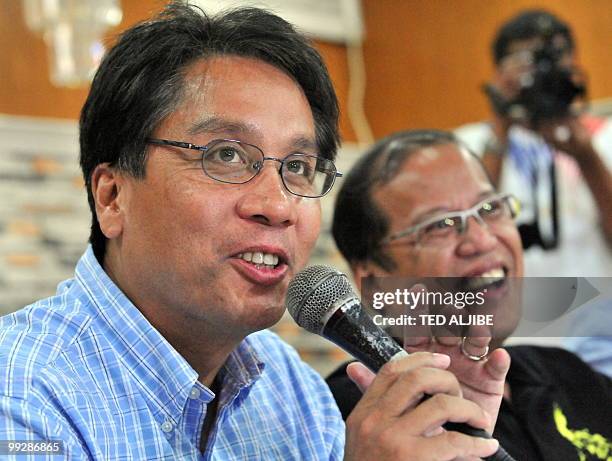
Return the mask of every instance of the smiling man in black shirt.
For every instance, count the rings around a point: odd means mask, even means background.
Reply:
[[[497,193],[478,158],[465,149],[451,134],[439,131],[409,131],[394,134],[382,140],[366,153],[348,175],[339,193],[334,216],[333,233],[339,249],[350,264],[355,281],[365,281],[380,277],[459,277],[469,285],[485,286],[500,298],[510,295],[509,284],[523,275],[523,256],[520,239],[514,220],[516,204],[512,196]],[[516,460],[612,460],[612,381],[593,370],[573,354],[561,349],[530,346],[507,347],[512,363],[502,391],[504,396],[493,435]],[[499,347],[512,331],[514,324],[495,338],[437,336],[413,338],[408,351],[424,350],[451,355],[451,367],[462,386],[463,396],[487,408],[487,399],[501,390],[490,386],[488,380],[507,365],[505,351]],[[344,365],[327,379],[345,419],[360,398],[360,391],[347,377]],[[477,361],[482,366],[476,373],[467,363]]]

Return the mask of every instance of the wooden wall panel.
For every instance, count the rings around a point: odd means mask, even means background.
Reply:
[[[365,108],[374,133],[378,137],[402,128],[431,127],[447,128],[487,117],[487,105],[479,87],[492,73],[489,44],[498,25],[511,15],[524,8],[536,5],[532,0],[362,0],[367,38],[363,47],[367,76]],[[48,81],[46,50],[42,39],[29,32],[23,23],[20,0],[0,0],[0,113],[77,119],[87,89],[55,89]],[[612,3],[608,0],[540,0],[537,5],[548,9],[571,22],[578,41],[580,59],[589,73],[589,88],[592,98],[612,97],[612,66],[610,56],[612,45]],[[349,79],[344,46],[319,43],[318,47],[327,62],[340,99],[342,111],[341,129],[345,140],[355,139],[345,111]],[[160,9],[164,2],[160,0],[122,0],[124,18],[120,30]]]
[[[577,40],[579,57],[589,76],[589,91],[593,98],[612,97],[612,3],[608,0],[438,0],[362,0],[367,34],[364,50],[368,73],[367,82],[366,111],[374,132],[378,137],[403,128],[428,127],[450,128],[459,124],[486,118],[488,113],[487,102],[479,88],[493,73],[490,44],[499,25],[522,9],[538,7],[547,9],[571,24]]]
[[[48,78],[47,51],[42,38],[32,33],[26,28],[23,18],[20,0],[0,0],[0,113],[74,119],[78,118],[82,106],[87,96],[87,88],[71,89],[53,87]],[[325,43],[316,44],[327,63],[341,103],[345,104],[348,87],[348,73],[344,46]],[[162,0],[122,0],[123,20],[118,27],[107,34],[106,42],[111,43],[118,32],[141,20],[148,18],[161,9],[166,2]],[[341,130],[347,139],[354,139],[350,125],[343,111]]]
[[[48,65],[46,45],[41,37],[28,30],[24,22],[20,0],[0,0],[0,113],[23,115],[77,119],[87,95],[87,88],[70,89],[53,87],[48,77]],[[149,16],[155,11],[159,10],[164,2],[157,0],[122,0],[123,19],[121,24],[107,34],[106,42],[112,43],[114,35],[134,23]]]

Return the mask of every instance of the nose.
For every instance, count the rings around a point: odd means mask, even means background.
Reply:
[[[244,192],[237,205],[237,212],[241,218],[254,221],[268,226],[287,227],[295,224],[297,220],[296,197],[287,190],[282,181],[276,162],[267,162],[257,176],[245,185]]]
[[[498,240],[491,227],[479,218],[472,216],[467,218],[465,231],[459,237],[460,241],[457,250],[458,256],[467,257],[483,254],[493,250],[497,244]]]

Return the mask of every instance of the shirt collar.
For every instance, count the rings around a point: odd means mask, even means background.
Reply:
[[[261,375],[265,367],[264,363],[260,361],[248,337],[247,336],[229,356],[222,370],[224,380],[232,381],[240,389],[251,386]]]
[[[191,390],[197,382],[198,374],[131,302],[101,267],[90,245],[77,264],[75,278],[96,308],[96,313],[108,329],[108,338],[113,344],[125,367],[139,385],[146,396],[147,403],[157,419],[161,422],[169,420],[175,425],[181,417]],[[226,394],[228,398],[234,398],[241,389],[251,386],[261,375],[264,365],[258,358],[248,339],[244,339],[230,355],[222,368],[223,388],[230,387],[235,389]]]
[[[131,302],[106,273],[99,263],[90,245],[76,266],[76,279],[94,305],[108,336],[125,367],[139,385],[146,396],[147,403],[154,415],[163,422],[169,418],[175,423],[180,416],[190,391],[198,377],[196,372]]]
[[[218,402],[220,410],[236,402],[238,404],[247,397],[253,384],[260,378],[264,370],[265,364],[259,360],[254,348],[247,336],[229,356],[219,373],[221,388]],[[237,399],[240,394],[240,399]]]

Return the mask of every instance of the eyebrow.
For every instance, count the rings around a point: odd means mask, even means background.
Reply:
[[[423,212],[417,215],[413,221],[417,224],[444,212],[448,212],[451,213],[461,211],[459,210],[450,210],[446,207],[441,206]],[[496,191],[493,188],[492,190],[484,191],[479,194],[476,201],[470,206],[470,208],[474,206],[483,201],[486,197],[494,195]]]
[[[241,122],[226,119],[218,117],[210,117],[199,121],[197,121],[191,125],[187,132],[191,135],[195,135],[205,133],[223,133],[240,134],[251,133],[256,131],[254,126]]]
[[[311,150],[318,151],[318,146],[315,140],[312,139],[305,136],[298,136],[292,140],[291,144],[295,150]]]
[[[253,135],[257,134],[258,130],[255,126],[250,124],[218,117],[210,117],[196,122],[186,131],[191,135],[195,135],[204,133],[211,134],[227,134],[231,136],[242,135]],[[318,150],[318,146],[315,140],[310,137],[302,135],[298,135],[288,143],[294,150]]]

